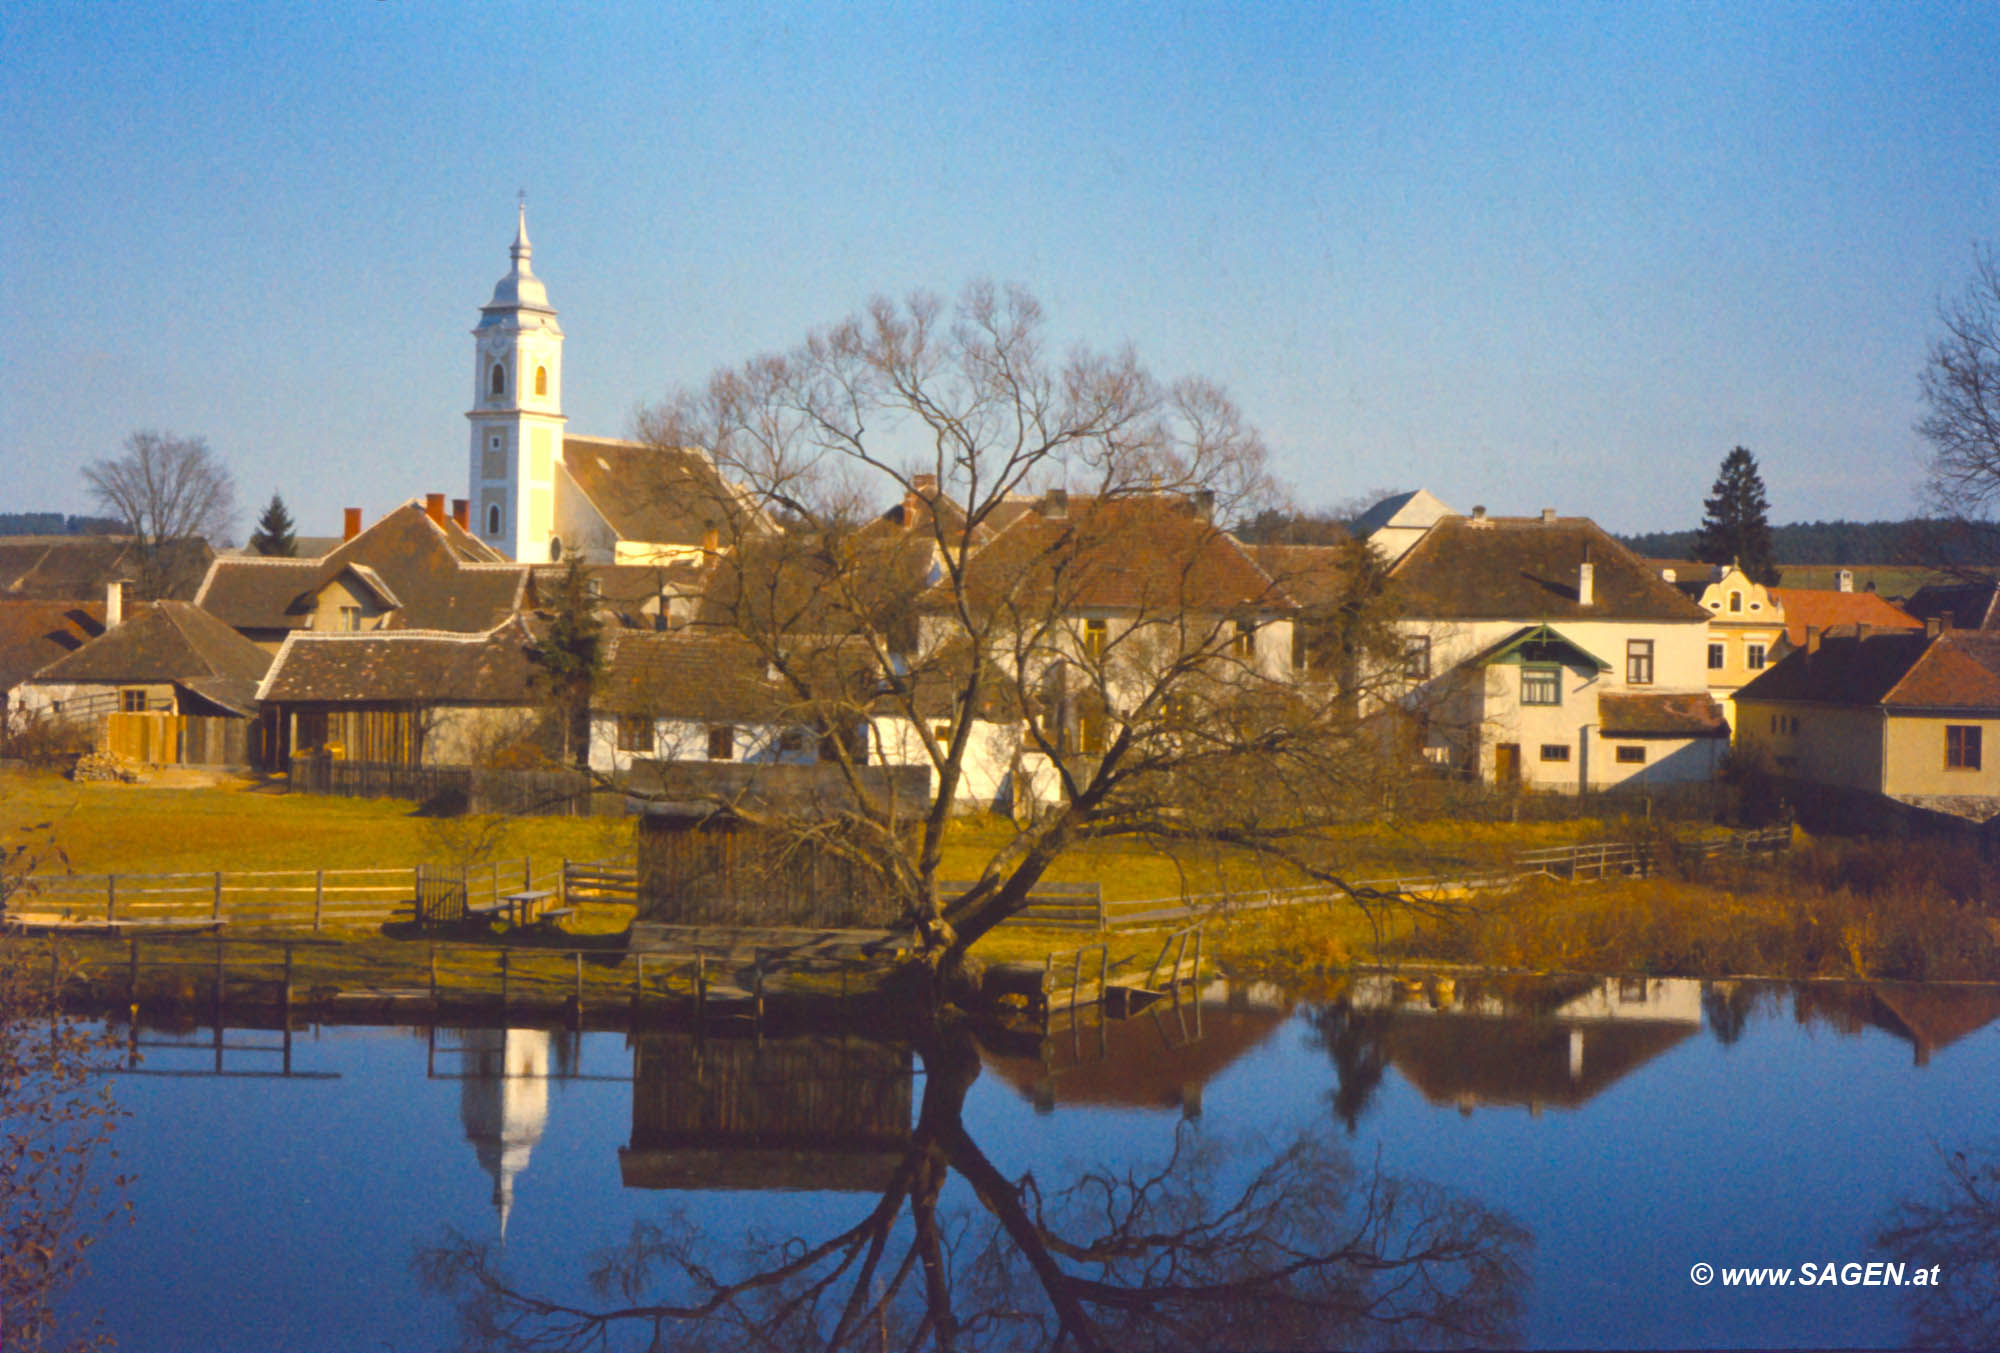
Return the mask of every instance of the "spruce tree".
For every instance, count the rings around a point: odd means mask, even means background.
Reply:
[[[580,554],[571,553],[546,607],[540,638],[529,651],[537,670],[538,684],[548,701],[558,735],[561,759],[582,768],[588,766],[590,698],[604,667],[604,641],[589,576]]]
[[[297,554],[293,520],[276,491],[259,519],[256,530],[249,539],[248,546],[260,556],[292,556]]]
[[[1771,544],[1766,491],[1753,454],[1739,445],[1725,457],[1709,498],[1704,501],[1705,513],[1694,547],[1695,557],[1702,562],[1724,564],[1737,563],[1752,581],[1771,586],[1778,580]]]

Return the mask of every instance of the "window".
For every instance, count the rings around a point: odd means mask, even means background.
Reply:
[[[546,396],[548,392],[548,385],[547,370],[545,366],[537,366],[534,381],[534,393],[538,396]]]
[[[796,753],[804,749],[805,735],[803,729],[791,728],[781,733],[779,740],[779,750],[784,753]]]
[[[1709,643],[1707,647],[1707,666],[1709,670],[1719,670],[1723,668],[1726,660],[1725,645],[1720,643]]]
[[[500,505],[496,503],[488,505],[487,514],[487,535],[496,536],[501,533],[502,525],[502,515]]]
[[[1556,667],[1523,667],[1521,675],[1521,704],[1526,705],[1558,706],[1561,702],[1561,669]]]
[[[936,742],[941,746],[948,746],[953,735],[953,724],[949,721],[944,721],[931,724],[931,733]]]
[[[1647,751],[1644,745],[1622,744],[1615,747],[1615,761],[1620,764],[1644,764],[1647,759]]]
[[[1731,591],[1728,595],[1728,610],[1733,613],[1740,613],[1743,608],[1743,595],[1738,591]]]
[[[1540,749],[1540,758],[1541,762],[1566,763],[1571,760],[1571,747],[1567,744],[1541,744]]]
[[[1107,624],[1104,619],[1089,619],[1084,622],[1083,631],[1083,652],[1086,659],[1093,661],[1102,661],[1108,641]]]
[[[1429,636],[1405,636],[1403,643],[1403,677],[1413,681],[1427,680],[1430,676],[1431,662],[1431,642]]]
[[[653,719],[646,715],[619,715],[617,719],[617,751],[650,754],[654,749],[655,725]]]
[[[491,369],[489,386],[491,396],[499,397],[505,394],[505,378],[504,367],[496,362]]]
[[[145,712],[147,706],[146,691],[142,688],[126,688],[121,691],[121,710],[128,713]]]
[[[710,728],[708,734],[708,760],[730,760],[734,758],[734,747],[735,731],[733,726],[717,725]]]
[[[1231,655],[1237,659],[1248,660],[1254,657],[1256,624],[1252,621],[1239,620],[1235,622],[1231,643]]]
[[[1946,725],[1946,769],[1979,770],[1982,764],[1982,727],[1974,725]]]
[[[1766,665],[1766,658],[1767,650],[1765,645],[1756,643],[1745,645],[1746,667],[1750,670],[1755,671],[1762,670]]]
[[[1626,682],[1630,685],[1651,685],[1654,678],[1654,642],[1650,640],[1628,640],[1627,651]]]
[[[1102,713],[1083,713],[1078,717],[1080,748],[1081,752],[1088,755],[1097,755],[1103,753],[1105,742],[1105,720]]]
[[[358,632],[362,627],[362,607],[343,605],[338,608],[338,630],[349,632]]]

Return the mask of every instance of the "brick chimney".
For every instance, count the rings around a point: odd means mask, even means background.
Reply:
[[[1577,594],[1579,606],[1590,606],[1594,604],[1594,565],[1587,560],[1579,565]]]
[[[1471,526],[1476,529],[1490,529],[1490,523],[1487,519],[1486,509],[1484,505],[1475,505],[1472,509],[1470,519]]]
[[[344,511],[343,541],[352,540],[360,534],[362,529],[362,509],[358,507],[348,507]]]
[[[434,524],[442,527],[446,519],[446,506],[447,494],[440,492],[426,494],[426,514]]]
[[[469,532],[469,500],[460,498],[451,500],[451,518],[460,528]]]
[[[1557,515],[1556,510],[1552,507],[1543,507],[1540,512],[1540,519],[1543,524],[1554,524],[1557,519]]]

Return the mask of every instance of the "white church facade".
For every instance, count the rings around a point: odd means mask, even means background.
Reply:
[[[533,271],[523,203],[511,251],[512,269],[498,281],[474,331],[474,404],[468,412],[470,528],[477,537],[505,557],[520,563],[545,563],[578,553],[591,563],[653,565],[696,562],[732,540],[735,526],[762,519],[698,449],[659,448],[635,441],[571,436],[562,409],[563,333],[543,282]]]

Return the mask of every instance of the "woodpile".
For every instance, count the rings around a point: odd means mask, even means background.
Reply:
[[[104,782],[137,783],[141,778],[136,766],[108,753],[90,752],[79,756],[70,773],[70,779],[79,782]]]

